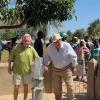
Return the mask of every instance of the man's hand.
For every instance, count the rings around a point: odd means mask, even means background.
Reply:
[[[47,66],[43,66],[43,73],[48,71],[48,67]]]
[[[11,66],[8,66],[8,73],[11,74],[12,74],[12,70]]]
[[[76,74],[76,67],[72,67],[72,71],[73,75]]]

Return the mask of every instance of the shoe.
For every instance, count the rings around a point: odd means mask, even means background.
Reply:
[[[79,80],[79,78],[77,75],[77,77],[72,80],[76,80],[75,81]]]
[[[75,99],[71,99],[74,100],[79,100],[77,98],[73,98]]]
[[[67,99],[70,100],[79,100],[76,98],[72,98],[74,99]]]
[[[82,77],[81,80],[82,82],[86,82],[86,79]]]

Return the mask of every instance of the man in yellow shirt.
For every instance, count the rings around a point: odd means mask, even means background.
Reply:
[[[17,99],[18,95],[18,92],[20,84],[23,83],[24,91],[24,100],[28,99],[27,98],[28,92],[28,85],[30,81],[31,77],[30,78],[31,72],[31,67],[32,63],[35,59],[35,58],[39,57],[37,53],[34,48],[30,45],[32,41],[32,39],[30,35],[31,34],[25,34],[22,38],[22,42],[16,45],[13,49],[10,56],[8,68],[8,72],[10,75],[13,71],[13,75],[14,91],[14,100],[19,100]],[[13,66],[11,66],[11,62],[13,62]]]

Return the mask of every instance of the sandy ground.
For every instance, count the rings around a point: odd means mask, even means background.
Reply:
[[[7,69],[8,68],[3,66],[1,67],[0,68],[0,100],[13,100],[13,94],[12,96],[13,91],[12,78],[11,79],[12,76],[8,74]],[[43,93],[43,100],[54,100],[54,96],[53,93],[49,94],[47,93]],[[17,100],[23,100],[23,93],[22,92],[23,90],[21,85],[20,90],[19,99]],[[31,100],[32,99],[31,86],[29,88],[29,93],[28,100]]]
[[[12,78],[12,76],[8,74],[7,69],[8,68],[4,66],[7,66],[7,63],[0,63],[0,100],[13,100],[13,94],[12,96],[13,91]],[[79,94],[75,96],[79,99],[77,100],[86,100],[86,96],[85,98],[84,93],[86,93],[86,87],[87,89],[86,83],[81,82],[77,82],[76,80],[75,85],[75,90],[76,94]],[[56,100],[54,98],[54,94],[52,93],[43,93],[43,99],[41,100]],[[23,93],[22,85],[20,88],[19,94],[20,92],[18,99],[19,100],[23,100],[23,96],[22,91]],[[28,100],[32,100],[31,85],[29,88],[29,93]],[[66,92],[65,84],[63,84],[63,91]],[[68,99],[64,99],[62,100],[66,100]],[[79,95],[80,93],[81,95],[82,96]]]
[[[54,97],[54,95],[52,94],[43,94],[43,100],[55,100]],[[4,96],[0,96],[0,100],[13,100],[13,95],[2,95]],[[23,100],[23,94],[19,94],[18,99],[19,100]],[[32,97],[31,92],[28,96],[28,99],[26,100],[32,100]]]

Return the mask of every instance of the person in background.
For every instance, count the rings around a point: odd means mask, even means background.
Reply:
[[[5,45],[7,50],[8,50],[10,55],[11,51],[16,44],[16,42],[18,38],[17,36],[10,39],[12,40],[6,43],[8,44]]]
[[[95,69],[96,82],[97,90],[96,95],[99,97],[100,97],[100,38],[98,39],[99,45],[96,47],[99,48],[99,50],[95,50],[95,52],[98,51],[96,59],[97,59],[97,65]],[[100,99],[100,98],[97,98],[99,99]],[[97,44],[98,44],[98,43],[97,42]],[[99,54],[99,55],[98,56],[98,54]]]
[[[65,32],[61,33],[60,34],[61,38],[62,36],[62,41],[67,42],[66,40],[67,36],[67,33],[63,33]]]
[[[78,45],[79,44],[78,41],[79,41],[77,37],[73,36],[75,37],[72,38],[71,45],[74,50]]]
[[[49,41],[46,45],[47,48],[52,42],[52,36],[51,38],[50,36]]]
[[[91,51],[91,55],[90,59],[94,58],[97,62],[99,60],[100,50],[99,40],[97,39],[96,38],[93,42],[94,46]]]
[[[0,42],[0,60],[1,62],[1,57],[3,49],[3,45],[1,41]]]
[[[89,36],[85,36],[84,38],[86,45],[89,49],[91,52],[92,47],[93,49],[93,44],[90,39]]]
[[[100,37],[99,39],[99,46],[100,44]]]
[[[61,37],[60,34],[54,34],[52,43],[47,47],[47,51],[45,55],[44,53],[43,60],[44,70],[47,71],[48,71],[48,67],[51,62],[53,66],[52,68],[53,70],[54,80],[53,84],[54,82],[54,88],[55,100],[62,100],[62,79],[63,79],[67,87],[67,92],[69,100],[74,100],[75,98],[73,97],[75,97],[73,85],[73,72],[75,71],[77,63],[77,56],[75,52],[69,43],[65,42],[63,42]]]
[[[85,81],[84,80],[84,76],[86,73],[86,66],[85,62],[86,56],[89,56],[90,54],[90,52],[88,48],[87,48],[84,40],[81,40],[79,44],[75,49],[75,51],[78,57],[78,66],[76,68],[76,76],[78,76],[74,79],[80,79],[81,76],[81,80]]]
[[[42,40],[43,36],[43,32],[42,31],[38,31],[37,36],[37,38],[34,43],[34,47],[40,57],[43,57],[43,44]]]
[[[16,45],[11,52],[9,60],[8,69],[8,73],[11,74],[12,74],[13,71],[13,78],[14,90],[14,94],[13,92],[14,96],[14,100],[18,100],[18,94],[19,88],[21,84],[22,83],[23,83],[24,91],[24,99],[22,100],[27,100],[28,90],[28,84],[30,83],[31,79],[31,71],[32,73],[31,68],[32,62],[38,57],[39,57],[37,53],[34,48],[30,45],[32,41],[31,35],[26,33],[22,38],[22,42]],[[13,66],[11,66],[11,62],[13,62]]]

